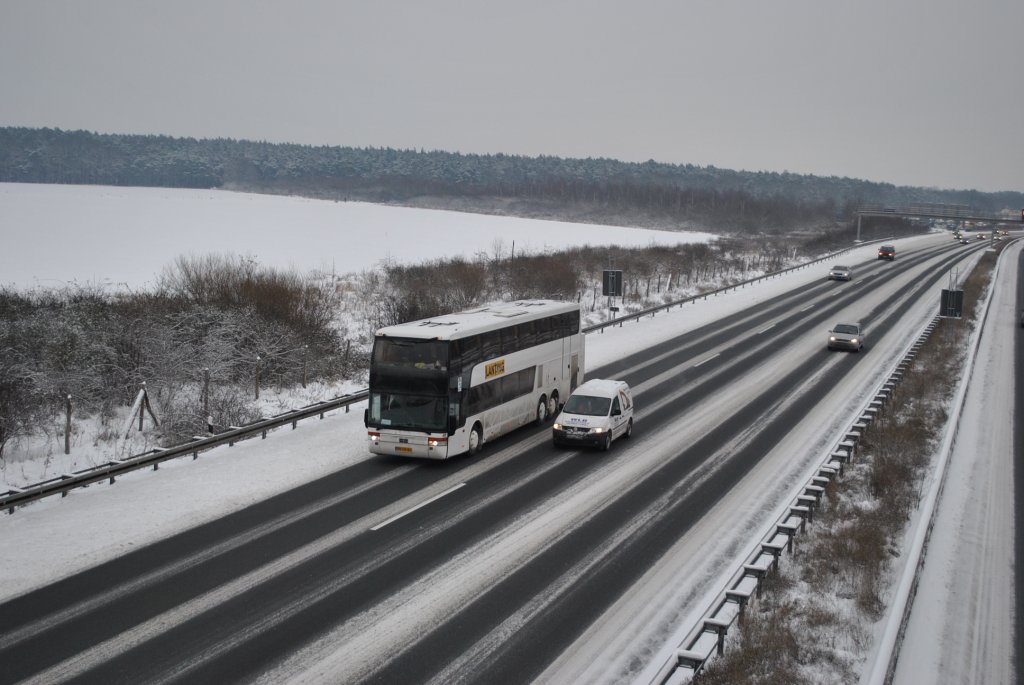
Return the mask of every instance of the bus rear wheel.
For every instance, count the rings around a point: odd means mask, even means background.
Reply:
[[[469,436],[468,454],[471,456],[476,454],[481,448],[483,440],[482,429],[479,423],[476,423],[473,427]]]

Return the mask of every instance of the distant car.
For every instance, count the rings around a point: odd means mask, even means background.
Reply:
[[[837,323],[829,333],[829,337],[827,346],[829,350],[851,350],[859,353],[864,347],[864,332],[860,323]]]
[[[852,269],[849,267],[840,265],[836,265],[831,268],[828,275],[827,280],[839,280],[850,281],[852,278]]]
[[[970,242],[967,238],[961,238],[959,242],[963,245],[967,245],[971,243]]]
[[[879,249],[877,258],[880,260],[885,259],[890,260],[890,261],[895,259],[895,247],[892,245],[882,245]]]

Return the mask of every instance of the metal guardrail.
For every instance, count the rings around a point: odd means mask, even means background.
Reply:
[[[289,424],[295,428],[298,421],[315,416],[322,418],[327,412],[345,407],[348,411],[349,405],[367,399],[369,390],[362,390],[352,394],[324,401],[240,427],[233,427],[209,437],[197,437],[186,443],[168,448],[155,448],[147,452],[121,460],[112,460],[98,467],[66,474],[38,483],[26,488],[12,488],[0,497],[0,508],[5,508],[12,514],[16,507],[56,494],[66,495],[70,490],[105,480],[114,483],[117,477],[139,469],[150,467],[156,470],[163,461],[191,454],[195,460],[200,452],[225,444],[230,445],[259,433],[265,438],[268,431]]]
[[[117,477],[139,469],[151,467],[156,470],[162,462],[189,454],[198,459],[198,453],[225,444],[230,445],[259,433],[265,438],[267,431],[291,423],[294,428],[297,421],[317,415],[322,418],[325,413],[367,399],[369,390],[365,389],[352,394],[328,400],[240,427],[233,427],[209,437],[196,437],[192,441],[167,448],[155,448],[147,452],[121,460],[111,460],[101,466],[69,473],[23,488],[11,488],[0,496],[0,508],[13,513],[17,507],[56,494],[66,495],[71,490],[105,480],[114,483]],[[628,321],[640,319],[684,304],[720,294],[823,262],[863,245],[891,240],[886,238],[867,242],[829,254],[812,261],[680,300],[645,309],[583,328],[584,333],[599,331]]]

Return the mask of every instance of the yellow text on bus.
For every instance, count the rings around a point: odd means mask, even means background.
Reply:
[[[500,359],[485,365],[485,379],[489,379],[498,376],[503,375],[505,371],[505,359]]]

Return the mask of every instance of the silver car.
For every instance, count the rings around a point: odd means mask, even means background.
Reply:
[[[865,335],[862,327],[860,323],[837,323],[832,330],[829,331],[829,337],[827,346],[829,350],[835,350],[839,349],[859,352],[863,349]]]
[[[827,280],[841,280],[850,281],[852,278],[852,270],[849,266],[836,265],[831,268],[828,275]]]

